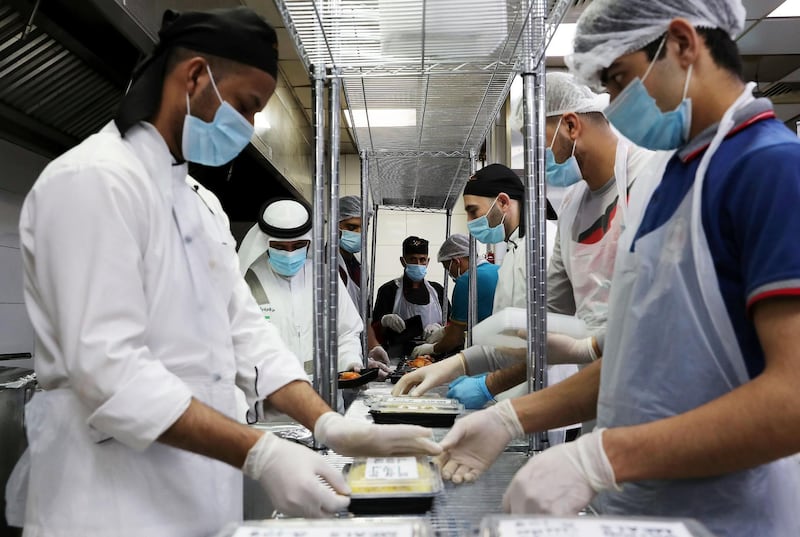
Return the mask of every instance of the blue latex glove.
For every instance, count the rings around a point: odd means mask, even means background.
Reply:
[[[449,388],[446,397],[457,399],[464,404],[467,409],[482,409],[488,402],[493,400],[493,396],[489,391],[486,384],[487,373],[473,377],[463,376],[459,377],[449,384]]]

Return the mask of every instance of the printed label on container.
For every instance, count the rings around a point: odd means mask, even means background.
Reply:
[[[390,480],[395,479],[399,480],[412,479],[417,479],[419,476],[417,465],[416,457],[388,457],[386,458],[368,458],[366,464],[365,479],[374,480]]]
[[[232,537],[413,537],[413,529],[409,526],[398,525],[371,527],[358,526],[351,527],[333,526],[323,527],[268,527],[246,526],[238,528]]]
[[[498,525],[498,535],[502,537],[693,537],[685,525],[679,522],[657,522],[630,520],[587,519],[553,519],[501,520]]]

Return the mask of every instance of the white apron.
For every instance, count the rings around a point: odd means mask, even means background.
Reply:
[[[608,304],[618,240],[624,223],[627,209],[628,159],[630,144],[621,138],[617,143],[614,169],[616,186],[618,193],[617,210],[622,214],[616,214],[604,236],[595,244],[586,244],[576,243],[572,237],[572,227],[577,218],[582,200],[589,187],[583,180],[569,191],[562,206],[559,230],[562,255],[565,270],[572,285],[576,309],[576,317],[584,321],[591,332],[604,328],[608,317]]]
[[[361,308],[361,301],[360,282],[352,280],[348,271],[347,266],[344,261],[341,251],[337,250],[337,259],[340,276],[344,274],[344,283],[346,290],[357,310],[360,312]],[[365,270],[365,266],[362,266],[361,270]]]
[[[640,210],[629,211],[629,224],[622,236],[611,295],[611,308],[598,404],[598,426],[613,427],[646,423],[687,412],[713,400],[750,380],[719,288],[701,220],[701,194],[708,163],[733,123],[733,112],[752,98],[750,85],[724,116],[714,139],[701,160],[693,186],[673,216],[664,225],[637,240],[635,253],[629,250],[648,198]],[[713,478],[624,483],[622,492],[603,492],[595,501],[602,514],[644,515],[667,517],[695,517],[705,524],[712,533],[721,537],[783,536],[800,535],[800,501],[797,464],[787,459],[758,467]],[[667,351],[654,357],[653,348]]]
[[[392,312],[398,315],[405,320],[416,315],[420,315],[423,328],[428,325],[434,323],[441,323],[442,317],[442,310],[438,295],[435,289],[425,280],[422,282],[428,291],[429,295],[429,303],[424,305],[412,304],[405,299],[403,291],[403,277],[395,279],[397,290]]]

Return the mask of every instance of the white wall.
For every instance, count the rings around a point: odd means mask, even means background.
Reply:
[[[22,203],[26,194],[38,175],[49,160],[39,155],[0,139],[0,161],[3,171],[0,177],[0,356],[19,353],[33,353],[34,335],[24,307],[22,265],[19,247],[18,221]],[[29,362],[0,361],[0,366],[22,365],[29,366]]]
[[[380,210],[377,219],[377,237],[375,283],[373,287],[375,291],[384,283],[401,275],[403,270],[400,262],[402,241],[412,234],[430,241],[429,252],[430,258],[428,280],[442,283],[445,276],[441,265],[436,260],[436,255],[446,236],[446,215],[442,213],[425,213],[408,211]],[[360,180],[361,169],[359,155],[343,155],[340,161],[340,195],[360,195]],[[460,194],[451,219],[451,233],[467,233],[466,218]],[[370,241],[373,226],[370,227]],[[452,291],[451,283],[448,291]]]

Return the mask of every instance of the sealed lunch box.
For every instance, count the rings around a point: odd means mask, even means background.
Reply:
[[[452,426],[457,416],[464,412],[464,405],[454,399],[444,399],[405,397],[390,397],[374,403],[369,411],[375,423],[382,424],[412,424],[430,427],[448,427]]]
[[[357,458],[342,469],[347,482],[351,489],[351,499],[349,511],[356,514],[386,514],[423,513],[430,510],[434,497],[443,490],[443,483],[437,466],[427,457],[387,457],[383,458]]]
[[[692,519],[668,519],[649,517],[627,517],[623,518],[583,516],[561,517],[538,515],[489,515],[482,519],[479,532],[479,537],[518,537],[532,535],[559,535],[579,537],[591,537],[599,535],[659,535],[679,537],[712,537],[711,533],[697,521]]]
[[[225,527],[216,537],[289,537],[301,535],[319,537],[338,537],[349,535],[368,537],[400,536],[417,537],[433,537],[433,532],[428,522],[424,519],[416,517],[371,517],[327,519],[314,520],[306,519],[281,519],[250,521],[233,523]]]

